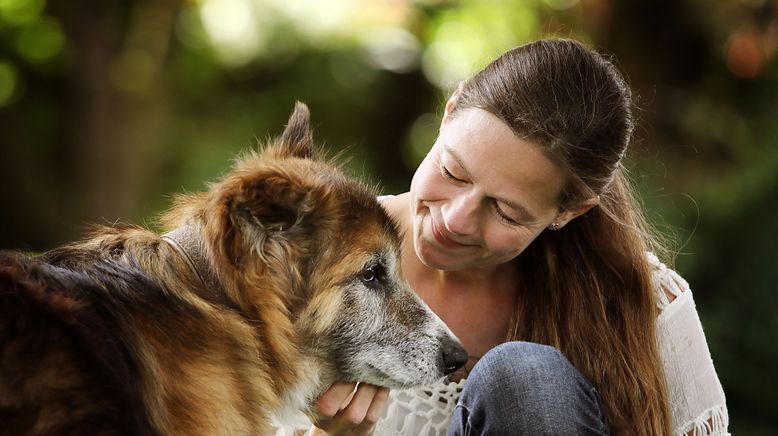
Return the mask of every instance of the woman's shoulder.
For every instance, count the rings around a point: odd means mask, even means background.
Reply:
[[[673,269],[668,267],[652,252],[646,252],[646,259],[651,268],[652,278],[656,292],[657,302],[660,311],[665,309],[679,297],[686,293],[691,294],[689,283],[677,272]]]

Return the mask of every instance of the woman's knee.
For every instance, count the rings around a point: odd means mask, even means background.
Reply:
[[[488,389],[489,386],[500,386],[503,396],[506,388],[514,390],[514,395],[525,395],[555,384],[554,380],[566,384],[573,382],[577,383],[580,376],[578,372],[561,352],[554,347],[530,342],[508,342],[499,345],[488,352],[482,357],[470,373],[468,380]]]
[[[546,434],[575,433],[582,428],[600,428],[601,434],[608,433],[598,394],[594,388],[567,359],[561,352],[550,346],[525,342],[509,342],[497,346],[481,358],[469,375],[459,402],[462,418],[469,426],[483,430],[472,434]],[[500,433],[500,429],[516,429],[510,433]]]
[[[564,414],[581,404],[598,405],[599,397],[591,383],[577,370],[559,350],[549,346],[525,342],[509,342],[497,346],[482,357],[470,373],[462,395],[462,400],[476,407],[491,407],[521,404],[525,413],[532,413],[532,408],[538,408],[537,413],[547,414],[552,410]]]

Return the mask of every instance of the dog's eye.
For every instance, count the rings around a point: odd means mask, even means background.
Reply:
[[[372,265],[365,268],[361,271],[361,275],[360,277],[363,282],[368,283],[372,283],[381,280],[381,276],[383,271],[381,265]]]
[[[376,276],[376,274],[375,267],[369,267],[362,270],[362,272],[361,277],[364,282],[371,282],[375,280]]]

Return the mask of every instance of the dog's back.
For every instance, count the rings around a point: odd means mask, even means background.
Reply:
[[[139,386],[129,381],[137,379],[138,371],[137,363],[120,335],[117,318],[109,306],[117,302],[103,298],[107,294],[104,283],[99,283],[85,272],[77,272],[17,253],[0,253],[0,419],[3,434],[154,434],[143,405]],[[122,280],[137,290],[156,286],[142,276],[113,266],[115,280]]]
[[[0,252],[0,416],[3,426],[0,435],[89,434],[254,434],[270,425],[265,408],[272,404],[266,367],[259,357],[251,328],[235,309],[199,303],[174,285],[164,286],[135,263],[138,254],[129,248],[113,259],[104,241],[137,238],[138,229],[104,228],[82,244],[57,249],[35,258],[17,253]],[[143,250],[157,250],[158,263],[170,249],[164,244],[140,245]]]

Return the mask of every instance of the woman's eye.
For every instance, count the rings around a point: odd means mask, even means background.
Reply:
[[[441,166],[444,176],[450,179],[456,181],[460,182],[464,181],[454,176],[445,166]]]
[[[495,201],[494,206],[495,210],[499,218],[505,222],[511,225],[519,225],[519,223],[515,220],[510,217],[502,211],[497,203]]]

